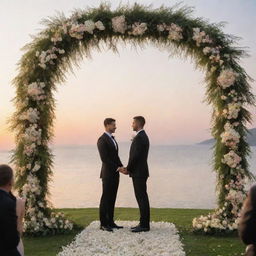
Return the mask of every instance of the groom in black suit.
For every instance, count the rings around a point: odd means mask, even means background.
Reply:
[[[101,227],[100,228],[105,231],[113,231],[113,228],[119,229],[124,227],[119,226],[114,223],[114,212],[115,204],[119,183],[119,169],[123,166],[118,155],[118,145],[113,135],[116,129],[116,123],[114,119],[110,118],[106,118],[104,121],[105,131],[102,136],[98,140],[97,145],[100,156],[102,163],[100,178],[102,179],[102,195],[100,203],[100,211],[99,209]]]
[[[17,249],[18,244],[20,239],[19,234],[17,228],[16,203],[16,198],[12,195],[11,191],[13,184],[13,172],[11,168],[7,165],[0,165],[0,256],[21,256]]]
[[[140,222],[138,226],[132,228],[132,232],[144,232],[150,230],[150,208],[148,196],[147,191],[147,180],[149,176],[149,173],[147,161],[149,149],[149,140],[147,135],[144,129],[145,122],[145,118],[141,116],[136,116],[133,120],[132,126],[133,130],[137,132],[137,135],[135,136],[131,145],[128,164],[126,168],[120,168],[120,171],[125,174],[129,174],[132,178],[134,190],[137,202],[139,206],[140,212]]]

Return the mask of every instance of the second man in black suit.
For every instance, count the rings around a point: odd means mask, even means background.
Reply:
[[[149,148],[149,140],[147,135],[144,129],[145,122],[145,118],[141,116],[137,116],[133,118],[132,129],[137,132],[137,133],[132,142],[130,149],[128,164],[126,168],[121,168],[120,171],[125,174],[128,174],[132,178],[135,195],[140,211],[140,222],[138,226],[132,228],[132,232],[144,232],[150,230],[150,208],[148,196],[147,191],[147,180],[149,176],[148,163],[147,163]]]

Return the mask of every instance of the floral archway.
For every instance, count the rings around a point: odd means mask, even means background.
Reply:
[[[116,52],[116,45],[121,41],[142,45],[153,43],[156,47],[163,48],[193,59],[197,67],[206,72],[206,96],[209,104],[213,105],[212,124],[212,134],[216,140],[214,148],[214,169],[217,175],[217,187],[218,207],[213,213],[193,219],[194,230],[208,233],[219,232],[228,232],[236,229],[240,208],[246,193],[245,188],[246,179],[253,179],[248,167],[247,159],[250,149],[245,139],[246,131],[246,123],[250,121],[250,114],[246,108],[255,102],[254,95],[250,92],[249,77],[245,71],[239,64],[240,58],[247,54],[243,50],[234,45],[237,38],[223,33],[222,28],[223,24],[211,24],[203,19],[191,17],[191,8],[183,7],[179,8],[175,7],[171,8],[163,7],[156,9],[136,4],[132,7],[124,6],[112,11],[108,5],[102,5],[98,8],[76,11],[68,18],[61,16],[44,21],[46,27],[33,38],[32,42],[25,46],[25,52],[19,64],[19,72],[14,81],[16,89],[16,95],[15,99],[16,111],[13,116],[11,128],[16,132],[16,147],[13,152],[12,161],[16,169],[16,182],[19,193],[27,198],[25,222],[25,230],[27,234],[43,234],[65,232],[72,229],[72,224],[60,213],[53,211],[48,200],[48,186],[52,173],[53,156],[49,147],[49,143],[53,136],[53,126],[55,103],[53,92],[56,88],[57,84],[65,80],[65,74],[84,57],[90,55],[90,51],[94,49],[100,50],[103,43]]]

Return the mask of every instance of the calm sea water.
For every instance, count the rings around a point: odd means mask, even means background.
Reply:
[[[151,205],[152,207],[181,208],[214,208],[216,204],[215,187],[215,174],[212,170],[211,164],[212,151],[210,146],[202,145],[190,145],[186,146],[151,146],[149,157],[150,177],[148,183],[148,189]],[[101,181],[99,177],[101,164],[96,146],[63,146],[54,148],[55,159],[55,163],[53,180],[50,185],[51,197],[51,201],[55,207],[98,207],[101,193]],[[131,179],[125,175],[121,175],[120,183],[117,200],[117,206],[124,207],[138,207],[134,195]],[[129,143],[120,144],[120,156],[124,166],[127,162],[129,147]],[[252,153],[250,161],[251,167],[251,171],[256,175],[256,147],[252,147]],[[11,154],[6,151],[0,151],[0,163],[8,163]]]

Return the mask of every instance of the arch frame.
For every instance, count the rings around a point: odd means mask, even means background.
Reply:
[[[136,4],[132,6],[121,6],[113,11],[109,5],[103,4],[96,8],[91,8],[84,10],[76,10],[68,19],[62,14],[43,21],[45,28],[38,33],[29,44],[24,47],[25,52],[18,65],[18,73],[13,82],[16,89],[16,95],[14,102],[16,109],[11,120],[11,129],[15,132],[16,140],[16,146],[12,154],[12,163],[15,167],[16,175],[16,185],[20,195],[26,198],[25,232],[29,235],[43,235],[69,232],[74,226],[63,214],[54,212],[49,200],[49,183],[51,179],[53,166],[53,156],[50,146],[53,135],[53,127],[55,116],[55,101],[53,93],[57,88],[57,84],[65,81],[67,72],[72,70],[72,65],[78,64],[84,56],[89,57],[92,50],[101,50],[102,42],[116,53],[118,42],[131,43],[136,46],[142,46],[152,43],[160,48],[164,48],[172,54],[178,54],[182,57],[191,57],[195,62],[197,67],[206,73],[206,101],[213,106],[212,117],[212,134],[215,139],[213,162],[213,168],[217,176],[217,183],[216,187],[218,206],[213,213],[206,216],[201,216],[193,220],[193,229],[197,232],[211,233],[222,232],[231,232],[237,229],[237,222],[242,204],[246,194],[245,184],[254,178],[248,167],[247,158],[250,152],[250,148],[246,140],[247,129],[246,124],[251,121],[251,115],[247,108],[255,104],[255,99],[250,90],[250,84],[252,80],[239,63],[240,59],[247,56],[246,51],[242,48],[236,46],[238,38],[234,36],[225,34],[222,30],[224,23],[209,23],[206,19],[192,17],[193,9],[185,6],[163,7],[154,10],[151,6],[144,6]]]

